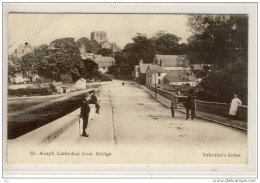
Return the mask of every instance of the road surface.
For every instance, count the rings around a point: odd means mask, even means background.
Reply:
[[[170,110],[158,102],[135,83],[127,82],[125,86],[122,86],[121,81],[115,80],[110,84],[104,85],[101,93],[99,97],[101,107],[100,114],[96,114],[89,124],[87,132],[90,136],[87,138],[80,136],[81,130],[78,122],[72,126],[50,143],[45,145],[39,145],[37,152],[43,151],[58,152],[79,152],[80,156],[61,155],[57,156],[49,156],[42,158],[42,156],[36,156],[40,158],[39,162],[60,163],[69,163],[120,164],[124,163],[131,164],[211,164],[243,164],[247,163],[247,135],[241,132],[228,127],[206,121],[196,118],[193,120],[185,120],[185,115],[177,112],[175,118],[171,118]]]

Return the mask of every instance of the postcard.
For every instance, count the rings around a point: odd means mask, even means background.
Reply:
[[[52,13],[8,12],[8,21],[8,59],[5,63],[9,69],[5,76],[7,81],[7,90],[6,153],[7,165],[116,165],[207,166],[248,166],[250,152],[250,138],[257,133],[249,129],[256,125],[257,121],[249,115],[252,105],[250,96],[252,83],[251,70],[254,60],[250,60],[252,52],[251,41],[251,15],[239,11],[235,14],[210,12],[206,13],[105,13]]]

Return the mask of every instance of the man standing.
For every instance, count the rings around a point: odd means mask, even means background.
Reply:
[[[189,112],[191,109],[191,119],[193,120],[195,116],[195,94],[193,89],[190,89],[189,92],[186,102],[185,101],[184,105],[186,109],[186,120],[189,119]]]
[[[90,136],[86,133],[86,131],[88,124],[90,109],[89,102],[90,98],[90,94],[87,93],[84,99],[83,98],[83,102],[81,108],[80,118],[83,118],[83,131],[82,136],[86,137]]]
[[[174,96],[172,96],[171,105],[171,110],[172,118],[174,118],[175,114],[175,110],[177,103],[177,96],[172,95]]]
[[[230,105],[229,115],[230,115],[232,119],[236,119],[238,108],[242,103],[240,99],[238,98],[236,94],[234,94],[234,97],[231,102]]]

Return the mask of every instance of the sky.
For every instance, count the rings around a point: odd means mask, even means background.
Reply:
[[[90,39],[90,33],[94,31],[107,31],[107,37],[110,42],[114,42],[118,44],[120,48],[124,48],[125,44],[132,42],[132,38],[138,33],[144,33],[149,37],[153,36],[156,32],[163,30],[182,38],[181,42],[186,42],[186,39],[192,34],[187,30],[186,23],[188,19],[186,15],[166,15],[159,14],[155,15],[149,14],[9,14],[8,21],[9,52],[12,52],[20,44],[27,42],[34,46],[37,46],[44,43],[48,44],[55,39],[65,37],[71,37],[75,38],[75,41],[82,37],[86,37]]]

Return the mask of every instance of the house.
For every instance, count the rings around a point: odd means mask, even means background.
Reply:
[[[81,78],[75,82],[76,91],[77,90],[82,90],[86,89],[86,80],[82,78]]]
[[[162,66],[165,70],[183,70],[184,67],[188,67],[188,59],[186,55],[162,55],[156,54],[154,60],[153,59],[153,64]]]
[[[144,64],[142,59],[139,63],[139,65],[136,65],[134,68],[134,80],[139,82],[141,84],[145,84],[146,80],[146,73],[148,66],[148,65],[152,65],[150,64]]]
[[[197,85],[197,83],[196,78],[191,75],[190,75],[184,71],[180,70],[165,70],[166,74],[162,88],[166,89],[173,88],[175,86],[193,86],[193,87]]]
[[[148,87],[155,86],[155,84],[160,87],[164,82],[164,77],[165,79],[166,74],[165,70],[160,66],[159,65],[155,65],[149,64],[147,68],[146,75],[146,84]]]
[[[33,52],[33,48],[29,43],[25,42],[25,44],[21,44],[13,51],[13,55],[17,57],[18,58],[20,58],[24,55],[28,53]]]
[[[101,49],[111,49],[112,51],[112,44],[108,41],[107,40],[99,43],[101,47]]]
[[[112,57],[107,57],[99,56],[95,58],[95,62],[98,64],[99,71],[103,73],[106,73],[107,72],[109,67],[113,65],[115,62],[114,58]]]
[[[165,70],[166,74],[163,85],[162,87],[166,89],[169,88],[173,88],[173,86],[184,86],[182,85],[189,86],[196,86],[199,80],[196,80],[192,73],[191,68],[189,65],[188,57],[185,55],[162,55],[156,54],[153,63],[160,66]]]

